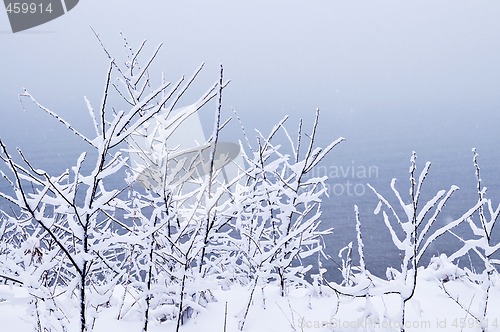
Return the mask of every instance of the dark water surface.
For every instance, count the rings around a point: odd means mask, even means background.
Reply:
[[[478,148],[483,183],[488,189],[488,197],[492,198],[496,208],[500,200],[500,177],[498,171],[500,159],[498,127],[500,116],[494,112],[490,118],[476,118],[473,113],[436,118],[429,114],[422,116],[410,113],[401,118],[389,115],[383,117],[353,112],[341,114],[326,114],[320,123],[317,144],[325,146],[329,141],[343,135],[347,140],[338,147],[313,171],[313,175],[321,176],[328,175],[329,197],[323,200],[323,227],[333,227],[335,233],[325,239],[330,260],[325,264],[332,278],[338,277],[337,264],[341,263],[337,252],[350,242],[356,240],[354,210],[354,203],[359,206],[367,267],[375,274],[383,276],[388,266],[399,267],[399,252],[393,244],[381,216],[373,213],[378,201],[375,195],[368,187],[368,182],[388,199],[402,216],[402,212],[390,187],[392,177],[398,178],[397,187],[408,203],[410,155],[414,150],[418,153],[417,164],[417,175],[428,160],[433,163],[424,185],[421,201],[422,205],[440,189],[448,190],[452,184],[461,187],[444,208],[436,224],[437,228],[459,217],[477,202],[476,180],[472,160],[472,147]],[[73,165],[82,151],[90,148],[59,126],[46,126],[43,119],[39,128],[29,127],[24,130],[5,132],[4,136],[11,153],[15,154],[15,147],[21,147],[36,168],[46,169],[55,176]],[[427,263],[430,256],[442,253],[451,254],[459,244],[451,235],[442,237],[430,247],[423,264]],[[466,237],[472,236],[467,227],[462,227],[456,232]],[[6,182],[2,178],[0,191],[8,191]],[[259,121],[254,120],[249,126],[259,127]],[[121,179],[115,179],[118,186],[124,185]],[[1,201],[0,206],[5,208],[5,202]]]

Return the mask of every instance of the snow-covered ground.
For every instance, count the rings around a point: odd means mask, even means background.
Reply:
[[[322,294],[317,294],[318,289],[308,288],[291,289],[286,297],[281,296],[279,287],[269,284],[254,293],[253,298],[244,328],[246,332],[280,331],[398,331],[400,326],[400,298],[398,294],[391,294],[366,298],[355,298],[338,295],[325,285],[320,288]],[[407,306],[405,325],[405,331],[481,331],[480,324],[474,317],[480,305],[481,297],[469,283],[461,279],[450,280],[443,283],[438,279],[451,270],[449,266],[445,270],[431,266],[425,269],[420,269],[416,293]],[[213,290],[215,301],[208,303],[199,314],[189,319],[179,330],[186,332],[209,331],[238,331],[250,297],[250,287],[234,286],[229,290]],[[25,289],[15,286],[1,285],[0,290],[0,318],[2,331],[32,332],[37,318],[30,303],[33,299]],[[133,299],[129,297],[125,304],[121,305],[124,287],[118,287],[107,308],[101,308],[95,323],[94,332],[120,331],[124,332],[141,331],[143,324],[143,314],[134,309],[127,311],[127,306]],[[490,291],[488,323],[487,331],[500,331],[500,315],[497,310],[500,305],[500,288],[496,287]],[[77,307],[65,309],[71,332],[79,331],[79,319]],[[149,326],[150,332],[175,331],[175,320],[162,322],[157,321]],[[460,307],[454,299],[458,299],[464,308]],[[443,290],[443,284],[448,294]]]

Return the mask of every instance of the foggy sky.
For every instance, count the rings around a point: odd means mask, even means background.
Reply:
[[[147,38],[150,52],[160,43],[164,43],[156,69],[165,72],[169,80],[175,81],[183,74],[190,75],[203,61],[207,65],[193,90],[202,91],[218,78],[219,64],[224,64],[225,77],[233,81],[224,94],[224,103],[228,116],[234,107],[250,127],[266,129],[286,114],[310,119],[318,106],[323,111],[322,140],[346,136],[356,149],[342,148],[349,154],[362,153],[369,143],[382,154],[390,152],[396,139],[410,155],[410,150],[427,146],[427,152],[432,153],[434,145],[457,146],[467,155],[471,147],[483,145],[492,159],[498,157],[500,112],[500,2],[496,1],[367,1],[181,1],[82,0],[72,11],[56,20],[23,33],[11,34],[5,11],[0,11],[0,101],[0,136],[15,145],[22,145],[20,132],[38,137],[57,137],[58,127],[42,112],[22,112],[17,96],[24,86],[43,103],[71,121],[90,127],[83,99],[84,94],[97,105],[100,100],[108,61],[90,28],[97,31],[113,54],[123,55],[121,30],[134,48]],[[37,146],[45,142],[31,142]]]

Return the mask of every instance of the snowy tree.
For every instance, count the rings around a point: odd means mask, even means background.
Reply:
[[[377,278],[369,273],[364,266],[362,249],[364,248],[358,227],[358,240],[361,262],[360,274],[347,276],[354,279],[346,286],[342,286],[335,283],[330,283],[331,288],[344,295],[357,297],[378,296],[386,294],[399,294],[401,302],[400,313],[400,329],[404,330],[406,317],[405,313],[407,304],[413,297],[415,293],[419,268],[423,256],[429,248],[439,237],[453,229],[466,220],[479,210],[484,202],[482,199],[460,217],[442,226],[437,226],[436,222],[446,203],[459,187],[453,186],[447,191],[441,190],[422,206],[420,200],[423,184],[428,174],[431,165],[428,161],[417,179],[416,174],[416,155],[414,151],[410,160],[409,178],[410,186],[408,199],[404,200],[401,194],[396,187],[396,178],[391,181],[391,188],[404,214],[399,216],[396,210],[390,202],[373,187],[369,185],[379,200],[374,213],[379,215],[382,210],[384,223],[390,234],[393,242],[400,254],[401,260],[401,265],[399,269],[391,267],[387,269],[387,281]],[[358,212],[356,211],[358,223]]]
[[[15,249],[23,249],[37,262],[36,273],[20,260],[21,256],[11,264],[25,269],[21,276],[17,276],[20,272],[11,271],[6,277],[26,284],[25,278],[29,278],[31,283],[38,279],[35,289],[50,276],[48,283],[52,286],[62,286],[79,302],[80,331],[91,331],[99,308],[107,303],[115,285],[131,272],[124,270],[128,261],[123,243],[123,232],[132,231],[127,222],[129,199],[123,196],[130,184],[124,183],[121,188],[114,188],[112,178],[126,170],[128,157],[119,149],[138,129],[160,113],[172,111],[199,71],[183,85],[183,78],[172,88],[170,83],[162,82],[156,89],[152,88],[147,69],[158,53],[158,48],[143,68],[138,66],[138,57],[145,46],[144,42],[124,66],[108,54],[110,62],[99,110],[95,111],[90,101],[86,99],[87,108],[94,127],[94,138],[90,138],[78,130],[61,117],[41,104],[26,90],[21,95],[22,100],[28,100],[64,125],[81,140],[88,144],[90,151],[81,154],[73,167],[62,174],[55,176],[37,168],[19,151],[21,162],[15,160],[1,141],[1,157],[11,174],[1,173],[11,186],[13,195],[2,193],[2,197],[16,207],[11,214],[3,212],[3,218],[9,220],[14,230],[7,229],[6,235],[29,238],[29,242],[14,239],[9,242]],[[148,217],[149,224],[141,224],[145,246],[150,248],[154,239],[154,228],[172,219],[153,214]],[[125,99],[128,111],[117,111],[108,104],[113,87],[121,98]],[[196,104],[195,111],[215,96],[212,89]],[[84,164],[93,164],[90,171],[84,172],[82,166]],[[2,263],[2,271],[10,269]],[[160,196],[163,200],[168,199],[168,195]],[[17,250],[12,250],[7,253],[13,255]]]
[[[293,140],[284,125],[287,117],[274,126],[269,135],[265,136],[258,131],[257,149],[249,145],[249,153],[244,153],[244,159],[249,166],[245,171],[245,176],[241,185],[237,187],[234,203],[227,213],[231,213],[230,224],[232,230],[227,241],[234,244],[229,255],[238,258],[240,271],[236,271],[240,278],[246,274],[245,282],[251,281],[251,289],[248,303],[240,322],[240,329],[243,329],[253,295],[258,285],[264,285],[275,280],[279,282],[282,296],[287,295],[287,288],[292,284],[305,284],[304,276],[310,271],[311,266],[305,266],[302,260],[314,254],[323,254],[322,236],[331,233],[331,229],[320,230],[321,216],[321,197],[327,194],[325,183],[326,177],[307,177],[309,172],[337,145],[342,142],[343,138],[335,140],[325,148],[314,148],[317,128],[319,121],[319,111],[317,111],[311,134],[303,135],[301,121],[297,139]],[[280,130],[285,135],[290,145],[290,153],[284,152],[280,145],[274,143],[275,137]],[[306,136],[310,139],[303,153],[301,145]]]

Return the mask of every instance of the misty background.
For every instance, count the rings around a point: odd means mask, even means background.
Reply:
[[[164,71],[168,81],[176,82],[183,74],[189,77],[202,62],[205,68],[181,106],[192,102],[219,78],[219,65],[223,63],[225,78],[232,81],[223,96],[223,116],[230,117],[236,109],[250,134],[253,127],[267,133],[275,123],[289,113],[288,129],[295,133],[299,118],[304,118],[306,128],[310,128],[316,108],[322,110],[317,145],[324,146],[341,135],[347,139],[321,164],[328,170],[351,167],[376,167],[378,175],[365,178],[349,175],[331,178],[330,185],[358,184],[358,194],[332,192],[325,201],[323,220],[337,231],[326,242],[334,259],[339,248],[355,238],[353,204],[359,204],[366,240],[368,267],[375,269],[397,259],[380,216],[372,215],[378,200],[366,186],[367,181],[392,199],[392,194],[388,191],[391,178],[396,177],[401,193],[407,193],[409,161],[412,151],[417,151],[420,170],[428,160],[433,163],[426,187],[427,197],[456,183],[461,189],[448,205],[442,222],[458,217],[476,202],[475,181],[471,148],[478,148],[483,182],[496,205],[500,200],[500,178],[498,171],[500,156],[500,1],[421,1],[413,3],[397,1],[258,1],[246,2],[224,1],[196,2],[110,0],[100,1],[82,0],[71,12],[53,21],[25,32],[12,34],[5,11],[0,10],[0,136],[10,148],[20,147],[37,167],[52,170],[55,174],[69,167],[85,147],[59,123],[24,100],[25,112],[18,96],[24,87],[43,104],[75,125],[79,130],[90,134],[93,128],[82,96],[87,96],[96,107],[100,103],[109,61],[92,31],[91,27],[99,34],[109,51],[118,58],[125,56],[121,31],[135,50],[144,39],[148,40],[145,55],[151,54],[159,43],[164,44],[151,73],[159,78]],[[215,108],[206,107],[200,112],[206,134],[211,129]],[[226,140],[237,141],[242,136],[235,122],[224,134]],[[446,245],[435,251],[447,251]]]

